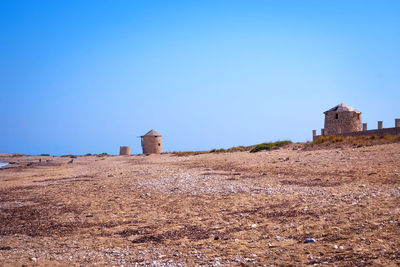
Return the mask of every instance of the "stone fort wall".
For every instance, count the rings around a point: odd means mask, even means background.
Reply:
[[[313,141],[317,139],[322,136],[334,135],[345,136],[343,137],[350,136],[369,136],[374,135],[378,136],[385,135],[396,135],[400,134],[400,119],[395,119],[395,127],[389,128],[382,128],[383,122],[381,121],[378,122],[378,129],[368,130],[367,131],[367,126],[366,122],[364,125],[364,129],[360,131],[349,132],[345,133],[337,134],[329,133],[328,131],[328,134],[324,133],[325,129],[321,129],[321,135],[316,135],[316,130],[313,130]]]
[[[341,135],[346,133],[357,132],[362,130],[362,125],[361,114],[353,111],[349,111],[341,112],[330,111],[325,114],[325,124],[324,128],[325,130],[324,135]]]

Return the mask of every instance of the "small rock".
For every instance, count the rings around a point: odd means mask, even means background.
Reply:
[[[276,241],[280,241],[281,239],[281,237],[280,236],[276,236],[275,239]]]
[[[32,261],[35,262],[37,261],[37,258],[33,257],[29,259]]]
[[[338,250],[338,246],[336,245],[335,244],[332,248],[336,250],[337,248]]]
[[[252,228],[256,228],[257,226],[257,224],[252,224],[251,226]]]
[[[114,175],[113,174],[109,174],[108,177],[114,177]]]
[[[313,238],[308,238],[303,242],[306,243],[314,243],[317,241]]]
[[[345,248],[343,246],[339,246],[339,249],[343,250]]]
[[[365,185],[361,185],[358,187],[362,188],[367,187]]]

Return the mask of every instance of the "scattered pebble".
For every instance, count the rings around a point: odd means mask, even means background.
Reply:
[[[151,195],[148,193],[144,193],[140,195],[141,198],[145,198]]]
[[[317,241],[313,238],[308,238],[303,242],[306,243],[314,243]]]

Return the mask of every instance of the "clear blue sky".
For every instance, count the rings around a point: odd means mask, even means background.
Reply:
[[[323,128],[323,111],[343,102],[362,111],[363,121],[375,129],[377,120],[383,120],[386,127],[394,127],[394,118],[400,118],[400,1],[374,0],[296,1],[209,0],[189,1],[99,1],[35,1],[1,0],[0,6],[0,152],[15,152],[33,154],[48,153],[52,154],[119,153],[119,145],[129,145],[134,153],[140,153],[140,140],[136,137],[154,129],[163,134],[164,151],[205,150],[280,140],[305,141],[311,139],[311,130]]]

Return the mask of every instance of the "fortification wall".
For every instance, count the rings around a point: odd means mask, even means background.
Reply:
[[[369,136],[374,135],[378,136],[385,135],[396,135],[400,134],[400,127],[392,127],[394,128],[390,128],[376,129],[372,130],[360,131],[348,133],[337,134],[337,135],[346,137],[347,136]],[[314,137],[313,135],[313,141],[317,139],[323,135],[315,135]],[[328,136],[326,135],[324,135],[324,136]]]
[[[142,142],[143,154],[158,154],[162,153],[162,137],[160,136],[143,136],[142,138]]]
[[[331,111],[326,113],[325,116],[324,135],[341,135],[346,133],[362,131],[362,126],[361,113],[353,112],[352,111],[340,112]]]

